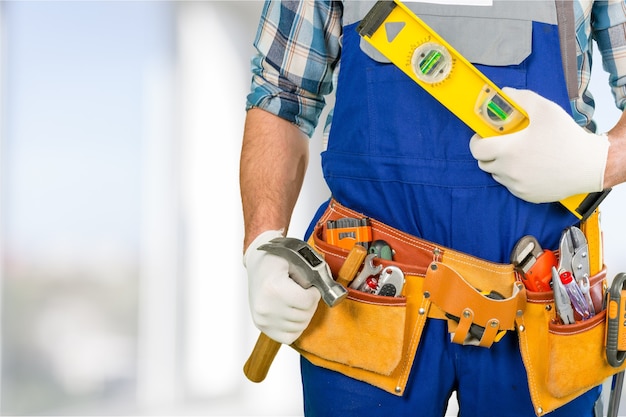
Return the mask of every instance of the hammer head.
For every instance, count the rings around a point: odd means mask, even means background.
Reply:
[[[344,299],[347,294],[347,290],[332,278],[332,274],[328,265],[320,255],[309,245],[305,242],[296,238],[284,237],[279,237],[272,240],[268,243],[260,246],[258,249],[281,257],[287,260],[289,264],[289,273],[291,278],[302,287],[306,289],[312,286],[317,288],[320,292],[323,300],[328,306],[332,307]]]

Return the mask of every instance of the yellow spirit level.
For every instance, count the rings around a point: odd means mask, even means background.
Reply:
[[[401,2],[395,1],[378,1],[357,27],[358,34],[417,83],[479,135],[485,137],[516,132],[528,126],[529,116],[500,89]],[[606,190],[602,192],[572,196],[560,202],[579,219],[584,220],[594,211],[610,190]]]

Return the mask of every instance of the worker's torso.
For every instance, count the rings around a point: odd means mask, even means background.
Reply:
[[[544,247],[556,249],[562,228],[575,223],[575,218],[558,203],[536,205],[519,200],[480,169],[469,151],[469,142],[473,132],[406,75],[362,42],[354,28],[374,2],[346,1],[344,5],[344,28],[341,61],[333,120],[327,149],[322,156],[324,176],[334,197],[345,205],[414,235],[496,262],[508,262],[511,249],[519,238],[527,234],[534,235]],[[497,85],[532,90],[556,102],[569,111],[569,104],[562,67],[554,1],[502,1],[490,6],[446,6],[409,3],[416,13]]]

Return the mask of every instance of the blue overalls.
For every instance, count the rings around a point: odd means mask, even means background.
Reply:
[[[413,81],[392,64],[376,62],[361,51],[355,23],[344,27],[342,54],[333,119],[327,150],[322,154],[323,172],[333,197],[343,205],[409,233],[454,249],[494,262],[508,263],[513,246],[523,235],[534,235],[545,248],[556,249],[563,228],[576,223],[576,219],[558,203],[537,205],[519,200],[480,169],[469,151],[469,141],[473,132]],[[397,397],[369,385],[301,361],[306,416],[443,416],[450,394],[456,390],[462,417],[509,416],[534,416],[516,334],[511,331],[490,349],[452,344],[444,320],[429,320],[423,335],[405,396]],[[557,26],[532,21],[532,53],[520,64],[506,67],[478,66],[481,71],[498,85],[532,90],[558,103],[569,112],[570,107],[562,69]],[[590,416],[600,390],[594,389],[554,412],[550,416]],[[372,346],[372,355],[376,355],[376,346]]]

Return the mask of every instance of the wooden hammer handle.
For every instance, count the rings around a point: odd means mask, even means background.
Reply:
[[[264,380],[275,357],[282,344],[270,338],[263,333],[260,333],[252,352],[244,366],[244,373],[249,380],[253,382],[260,382]]]

